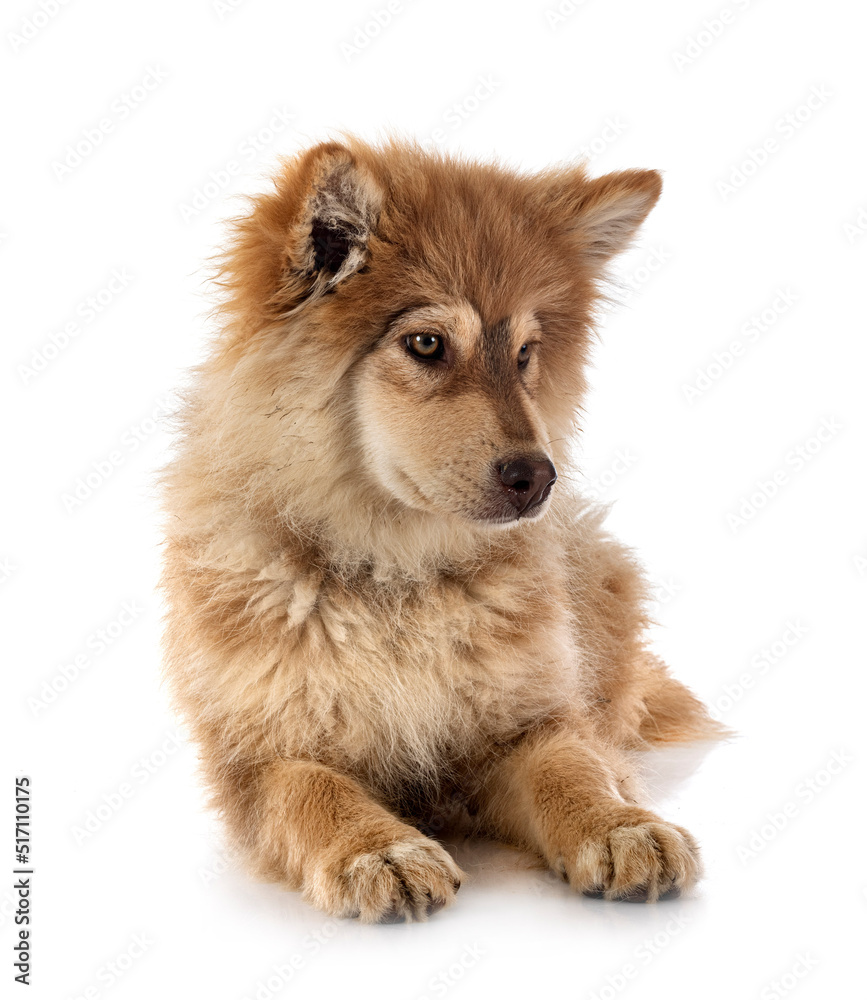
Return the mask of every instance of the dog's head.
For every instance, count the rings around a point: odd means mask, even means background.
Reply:
[[[268,479],[270,495],[324,509],[351,482],[354,499],[464,519],[479,525],[509,525],[545,512],[583,394],[590,324],[608,259],[627,245],[660,194],[661,180],[655,171],[630,170],[590,180],[582,167],[571,166],[534,175],[431,153],[401,142],[374,148],[353,139],[316,146],[286,164],[273,193],[257,198],[252,214],[239,221],[224,275],[232,318],[222,357],[232,365],[232,384],[256,415],[245,420],[249,468]]]

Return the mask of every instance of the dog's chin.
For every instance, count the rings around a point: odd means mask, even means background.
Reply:
[[[473,522],[483,527],[493,530],[512,530],[525,525],[529,522],[533,522],[543,519],[547,511],[548,505],[546,502],[527,514],[519,514],[513,511],[511,515],[498,517],[473,517]]]
[[[494,530],[501,529],[513,529],[519,526],[543,519],[550,507],[550,497],[547,493],[545,498],[528,510],[520,512],[508,501],[489,505],[470,515],[469,519],[480,525]]]

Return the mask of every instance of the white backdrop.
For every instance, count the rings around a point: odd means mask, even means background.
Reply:
[[[867,576],[863,279],[867,248],[864,16],[854,3],[789,0],[678,2],[371,0],[360,2],[14,0],[3,6],[2,393],[6,476],[0,549],[5,665],[3,877],[0,881],[4,995],[122,1000],[142,997],[526,997],[822,998],[858,995],[867,906],[864,835],[863,621]],[[621,303],[605,317],[579,456],[588,487],[614,503],[609,524],[640,551],[659,589],[657,649],[742,737],[703,756],[693,749],[652,762],[650,782],[662,814],[690,828],[702,842],[709,874],[695,897],[650,907],[584,900],[510,851],[455,845],[469,876],[455,907],[425,925],[374,927],[330,921],[290,894],[251,882],[227,862],[195,776],[195,753],[177,730],[159,683],[158,524],[152,479],[169,446],[162,420],[183,370],[201,357],[208,324],[203,263],[221,242],[220,220],[241,207],[233,195],[259,190],[278,157],[345,127],[371,139],[389,126],[447,148],[535,168],[585,152],[597,173],[629,166],[662,168],[666,187],[637,247],[618,264]],[[32,987],[13,982],[15,774],[32,778]]]

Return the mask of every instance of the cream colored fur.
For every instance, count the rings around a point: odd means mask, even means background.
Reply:
[[[175,458],[165,474],[167,669],[172,689],[198,743],[214,802],[253,873],[296,889],[326,911],[371,920],[420,918],[452,900],[461,876],[446,851],[416,828],[460,804],[476,830],[534,850],[582,891],[652,899],[691,886],[700,870],[693,838],[635,804],[628,755],[652,742],[720,736],[720,728],[644,646],[646,586],[633,556],[603,530],[602,517],[573,487],[567,444],[580,413],[592,318],[608,259],[627,244],[660,192],[658,174],[630,170],[593,181],[577,166],[533,175],[432,154],[404,142],[375,147],[350,139],[317,146],[285,164],[272,193],[259,198],[236,226],[222,269],[221,331],[187,392]],[[538,517],[511,518],[493,469],[508,458],[523,454],[551,458],[560,476]],[[434,331],[448,347],[448,362],[433,368],[410,355],[405,338]],[[530,344],[527,367],[516,364],[523,344]]]

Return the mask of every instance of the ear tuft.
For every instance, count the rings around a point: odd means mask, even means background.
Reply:
[[[332,274],[337,274],[348,258],[353,244],[353,238],[357,239],[358,235],[354,228],[348,226],[342,230],[335,227],[318,218],[314,218],[312,222],[311,235],[313,245],[314,259],[313,269],[314,273],[324,270]]]

